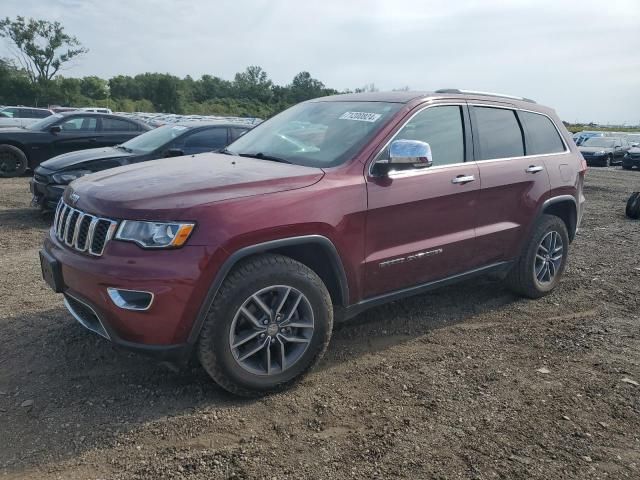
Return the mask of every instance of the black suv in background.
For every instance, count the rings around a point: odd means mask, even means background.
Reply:
[[[221,149],[249,130],[252,126],[241,124],[197,121],[166,125],[147,132],[117,146],[84,150],[63,154],[46,161],[36,168],[30,186],[33,195],[32,204],[45,209],[54,208],[68,183],[84,175],[124,165],[169,157],[176,157],[213,151]]]
[[[630,147],[626,139],[619,137],[606,137],[591,137],[586,139],[578,148],[589,166],[595,165],[608,167],[614,164],[622,163],[623,158],[629,150]]]
[[[152,128],[139,121],[114,115],[76,111],[74,112],[54,114],[23,128],[8,128],[0,129],[0,177],[10,177],[22,175],[28,168],[34,169],[42,162],[54,156],[77,150],[115,145],[122,143]]]

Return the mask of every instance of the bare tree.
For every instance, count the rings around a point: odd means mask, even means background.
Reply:
[[[50,22],[45,20],[27,19],[18,15],[14,21],[8,17],[0,21],[0,36],[6,38],[13,54],[27,74],[32,83],[43,83],[51,80],[64,64],[88,51],[76,37],[66,34],[62,25],[58,22]]]

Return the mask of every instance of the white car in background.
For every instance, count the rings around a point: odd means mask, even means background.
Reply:
[[[15,106],[7,106],[0,109],[0,128],[25,127],[41,119],[49,116],[53,114],[52,110],[46,109],[29,107]]]

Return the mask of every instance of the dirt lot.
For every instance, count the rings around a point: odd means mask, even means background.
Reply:
[[[119,479],[210,478],[459,478],[482,479],[640,478],[640,385],[640,263],[640,223],[624,219],[624,202],[632,190],[640,190],[640,172],[593,168],[587,175],[588,208],[581,232],[572,246],[567,274],[557,292],[536,302],[517,298],[495,281],[480,279],[372,310],[337,327],[323,364],[291,391],[258,400],[238,400],[215,386],[200,368],[174,372],[145,358],[113,350],[107,342],[85,330],[64,311],[61,298],[51,293],[40,279],[37,251],[50,220],[28,207],[27,178],[0,180],[0,474],[4,478]]]

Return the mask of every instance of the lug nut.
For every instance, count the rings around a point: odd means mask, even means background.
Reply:
[[[268,320],[264,319],[262,323],[265,325],[269,324],[268,323]]]

